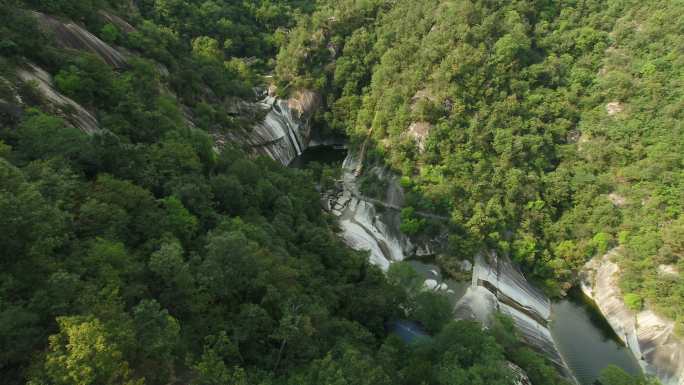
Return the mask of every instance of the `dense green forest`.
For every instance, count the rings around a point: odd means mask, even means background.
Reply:
[[[252,157],[231,146],[216,150],[210,133],[254,124],[254,119],[228,114],[224,105],[236,97],[251,98],[251,88],[262,82],[258,74],[267,72],[287,27],[313,10],[314,3],[290,1],[199,2],[186,0],[144,1],[128,4],[100,1],[2,1],[0,10],[0,375],[3,383],[40,385],[161,384],[509,384],[516,378],[508,362],[521,366],[536,384],[562,384],[556,372],[537,354],[518,342],[509,319],[501,318],[493,329],[484,332],[479,324],[452,320],[450,306],[442,296],[421,290],[414,272],[399,264],[387,277],[367,262],[367,254],[351,251],[336,237],[333,220],[321,211],[311,172],[284,168],[269,159]],[[65,20],[73,20],[127,54],[127,66],[115,69],[93,54],[57,47],[53,36],[41,29],[31,9]],[[61,111],[42,95],[36,82],[21,82],[16,73],[32,62],[53,75],[56,89],[95,113],[101,130],[90,135],[74,128]],[[432,336],[409,345],[387,331],[387,322],[401,317],[423,323]],[[127,31],[96,11],[122,16],[134,29]],[[191,109],[196,125],[187,122],[183,108]]]
[[[281,88],[312,87],[322,91],[327,108],[317,119],[330,130],[347,132],[357,144],[369,140],[367,159],[385,164],[402,174],[410,208],[451,213],[449,259],[469,258],[485,247],[513,256],[552,295],[563,295],[576,280],[578,270],[592,257],[617,247],[626,302],[637,311],[645,305],[678,322],[679,331],[684,335],[684,171],[684,84],[683,38],[684,4],[679,1],[580,0],[363,1],[334,1],[302,19],[278,55],[277,72]],[[433,232],[438,224],[412,217],[407,209],[402,216],[410,233]]]
[[[510,253],[552,293],[559,294],[573,282],[575,271],[591,256],[622,245],[625,288],[634,307],[649,304],[682,323],[684,290],[681,275],[658,275],[659,264],[684,269],[682,161],[682,25],[684,6],[679,2],[577,1],[239,0],[145,0],[126,2],[99,0],[0,0],[0,376],[3,384],[59,385],[140,384],[312,384],[501,385],[515,383],[511,362],[521,367],[535,385],[566,383],[542,357],[519,342],[510,320],[501,316],[488,331],[474,322],[452,321],[450,305],[441,295],[422,290],[415,272],[403,264],[394,264],[387,275],[368,263],[366,253],[352,251],[338,239],[334,219],[321,211],[313,174],[254,157],[230,145],[216,149],[213,135],[253,125],[259,116],[231,112],[237,100],[253,100],[253,87],[267,84],[262,75],[274,73],[282,94],[305,87],[319,90],[327,102],[314,121],[329,132],[345,132],[356,145],[370,138],[368,162],[385,162],[402,175],[411,208],[451,212],[449,258],[468,258],[484,246]],[[91,53],[60,48],[31,11],[77,23],[125,54],[127,64],[117,69]],[[40,92],[36,83],[20,81],[16,72],[32,63],[53,75],[55,88],[95,114],[101,130],[88,134],[77,129]],[[388,331],[389,321],[404,318],[419,322],[431,335],[408,344]],[[604,385],[651,383],[610,367],[599,380]],[[417,234],[444,226],[418,220],[406,209],[402,229]],[[429,135],[421,147],[405,131],[413,122],[428,123]],[[132,29],[111,20],[118,14]]]

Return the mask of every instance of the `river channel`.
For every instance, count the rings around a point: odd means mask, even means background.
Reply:
[[[573,290],[565,299],[553,301],[550,330],[558,349],[575,377],[581,385],[594,385],[602,369],[609,365],[615,365],[632,374],[641,374],[641,369],[635,358],[619,339],[595,305],[578,290]],[[426,286],[442,285],[442,291],[454,305],[464,294],[470,283],[445,278],[437,266],[428,263],[408,260],[408,262],[426,282]],[[307,149],[290,164],[291,167],[306,168],[307,164],[314,161],[323,164],[334,165],[341,164],[348,151],[328,146],[318,146]],[[411,323],[407,322],[402,326],[407,330],[399,330],[398,333],[419,334],[419,329],[414,330]]]

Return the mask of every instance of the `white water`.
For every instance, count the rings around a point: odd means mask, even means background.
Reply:
[[[477,255],[473,269],[472,284],[466,294],[456,306],[456,313],[458,318],[478,320],[486,325],[490,323],[493,312],[498,311],[511,317],[522,338],[532,347],[538,351],[555,364],[558,369],[570,380],[575,381],[568,367],[558,349],[548,326],[551,315],[551,301],[528,282],[516,267],[506,258],[493,255],[488,259],[481,255]]]
[[[411,248],[411,243],[403,234],[393,231],[381,218],[377,213],[373,204],[357,199],[358,193],[354,173],[358,161],[353,155],[348,154],[343,163],[342,170],[343,174],[342,187],[343,191],[331,205],[333,214],[339,217],[339,223],[342,230],[342,237],[349,246],[356,250],[365,250],[370,252],[370,261],[385,271],[389,268],[390,264],[395,261],[404,260],[405,252]]]
[[[258,104],[258,108],[268,111],[263,121],[255,125],[251,131],[241,132],[232,132],[228,134],[232,140],[252,148],[255,153],[267,156],[285,165],[289,165],[305,149],[309,134],[306,122],[302,122],[294,116],[287,101],[268,96]]]
[[[531,285],[517,269],[512,264],[507,258],[500,258],[493,256],[492,265],[486,262],[483,256],[479,255],[476,258],[472,277],[473,285],[481,285],[479,281],[485,281],[490,283],[496,287],[499,292],[508,297],[527,310],[544,319],[549,319],[551,312],[551,302],[545,295]]]
[[[573,377],[558,350],[547,325],[550,320],[551,310],[550,300],[530,284],[508,259],[495,257],[490,265],[482,256],[478,256],[474,264],[472,285],[456,305],[455,314],[457,318],[478,320],[485,325],[489,323],[494,312],[499,311],[510,316],[526,342],[551,360],[564,375],[574,381]],[[416,249],[405,236],[383,220],[372,203],[359,200],[355,172],[359,161],[349,152],[343,163],[342,191],[325,199],[324,206],[339,219],[342,239],[353,249],[369,251],[369,261],[386,271],[392,262],[404,260],[405,256]],[[256,127],[255,131],[263,138],[273,138],[263,141],[262,151],[284,164],[288,164],[301,149],[298,133],[299,126],[285,104],[281,103],[270,110],[264,122]],[[400,193],[392,192],[388,194],[394,200],[401,201]],[[267,99],[264,103],[275,103]]]

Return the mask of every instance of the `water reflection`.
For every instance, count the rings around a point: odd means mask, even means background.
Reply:
[[[641,374],[641,368],[629,349],[621,342],[606,320],[594,305],[578,290],[573,290],[567,298],[553,304],[553,321],[551,325],[551,330],[559,349],[565,358],[568,365],[581,385],[593,385],[598,377],[602,369],[611,364],[620,367],[631,374]]]
[[[311,162],[317,162],[321,164],[331,165],[334,164],[341,164],[347,155],[347,149],[337,146],[318,145],[320,146],[310,147],[305,150],[292,161],[289,166],[296,168],[303,168]]]

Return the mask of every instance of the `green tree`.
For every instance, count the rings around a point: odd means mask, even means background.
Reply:
[[[100,36],[105,42],[112,43],[116,43],[120,38],[120,33],[117,27],[110,23],[106,23],[102,28],[100,32]]]
[[[219,46],[219,43],[214,39],[210,37],[206,36],[201,36],[193,39],[192,44],[192,52],[194,56],[198,58],[203,60],[214,61],[219,61],[223,60],[223,54]]]
[[[651,377],[637,376],[632,376],[617,366],[610,365],[601,371],[598,381],[601,385],[658,385],[659,381],[656,379]]]
[[[415,298],[412,311],[411,316],[420,322],[426,329],[429,333],[438,333],[453,317],[452,310],[452,306],[449,300],[445,295],[428,291],[422,291]]]
[[[52,383],[65,385],[70,384],[84,385],[95,384],[113,384],[140,385],[144,384],[144,378],[134,379],[128,363],[125,359],[111,330],[96,318],[80,317],[60,317],[58,321],[60,332],[50,337],[50,347],[45,359],[45,373]]]

